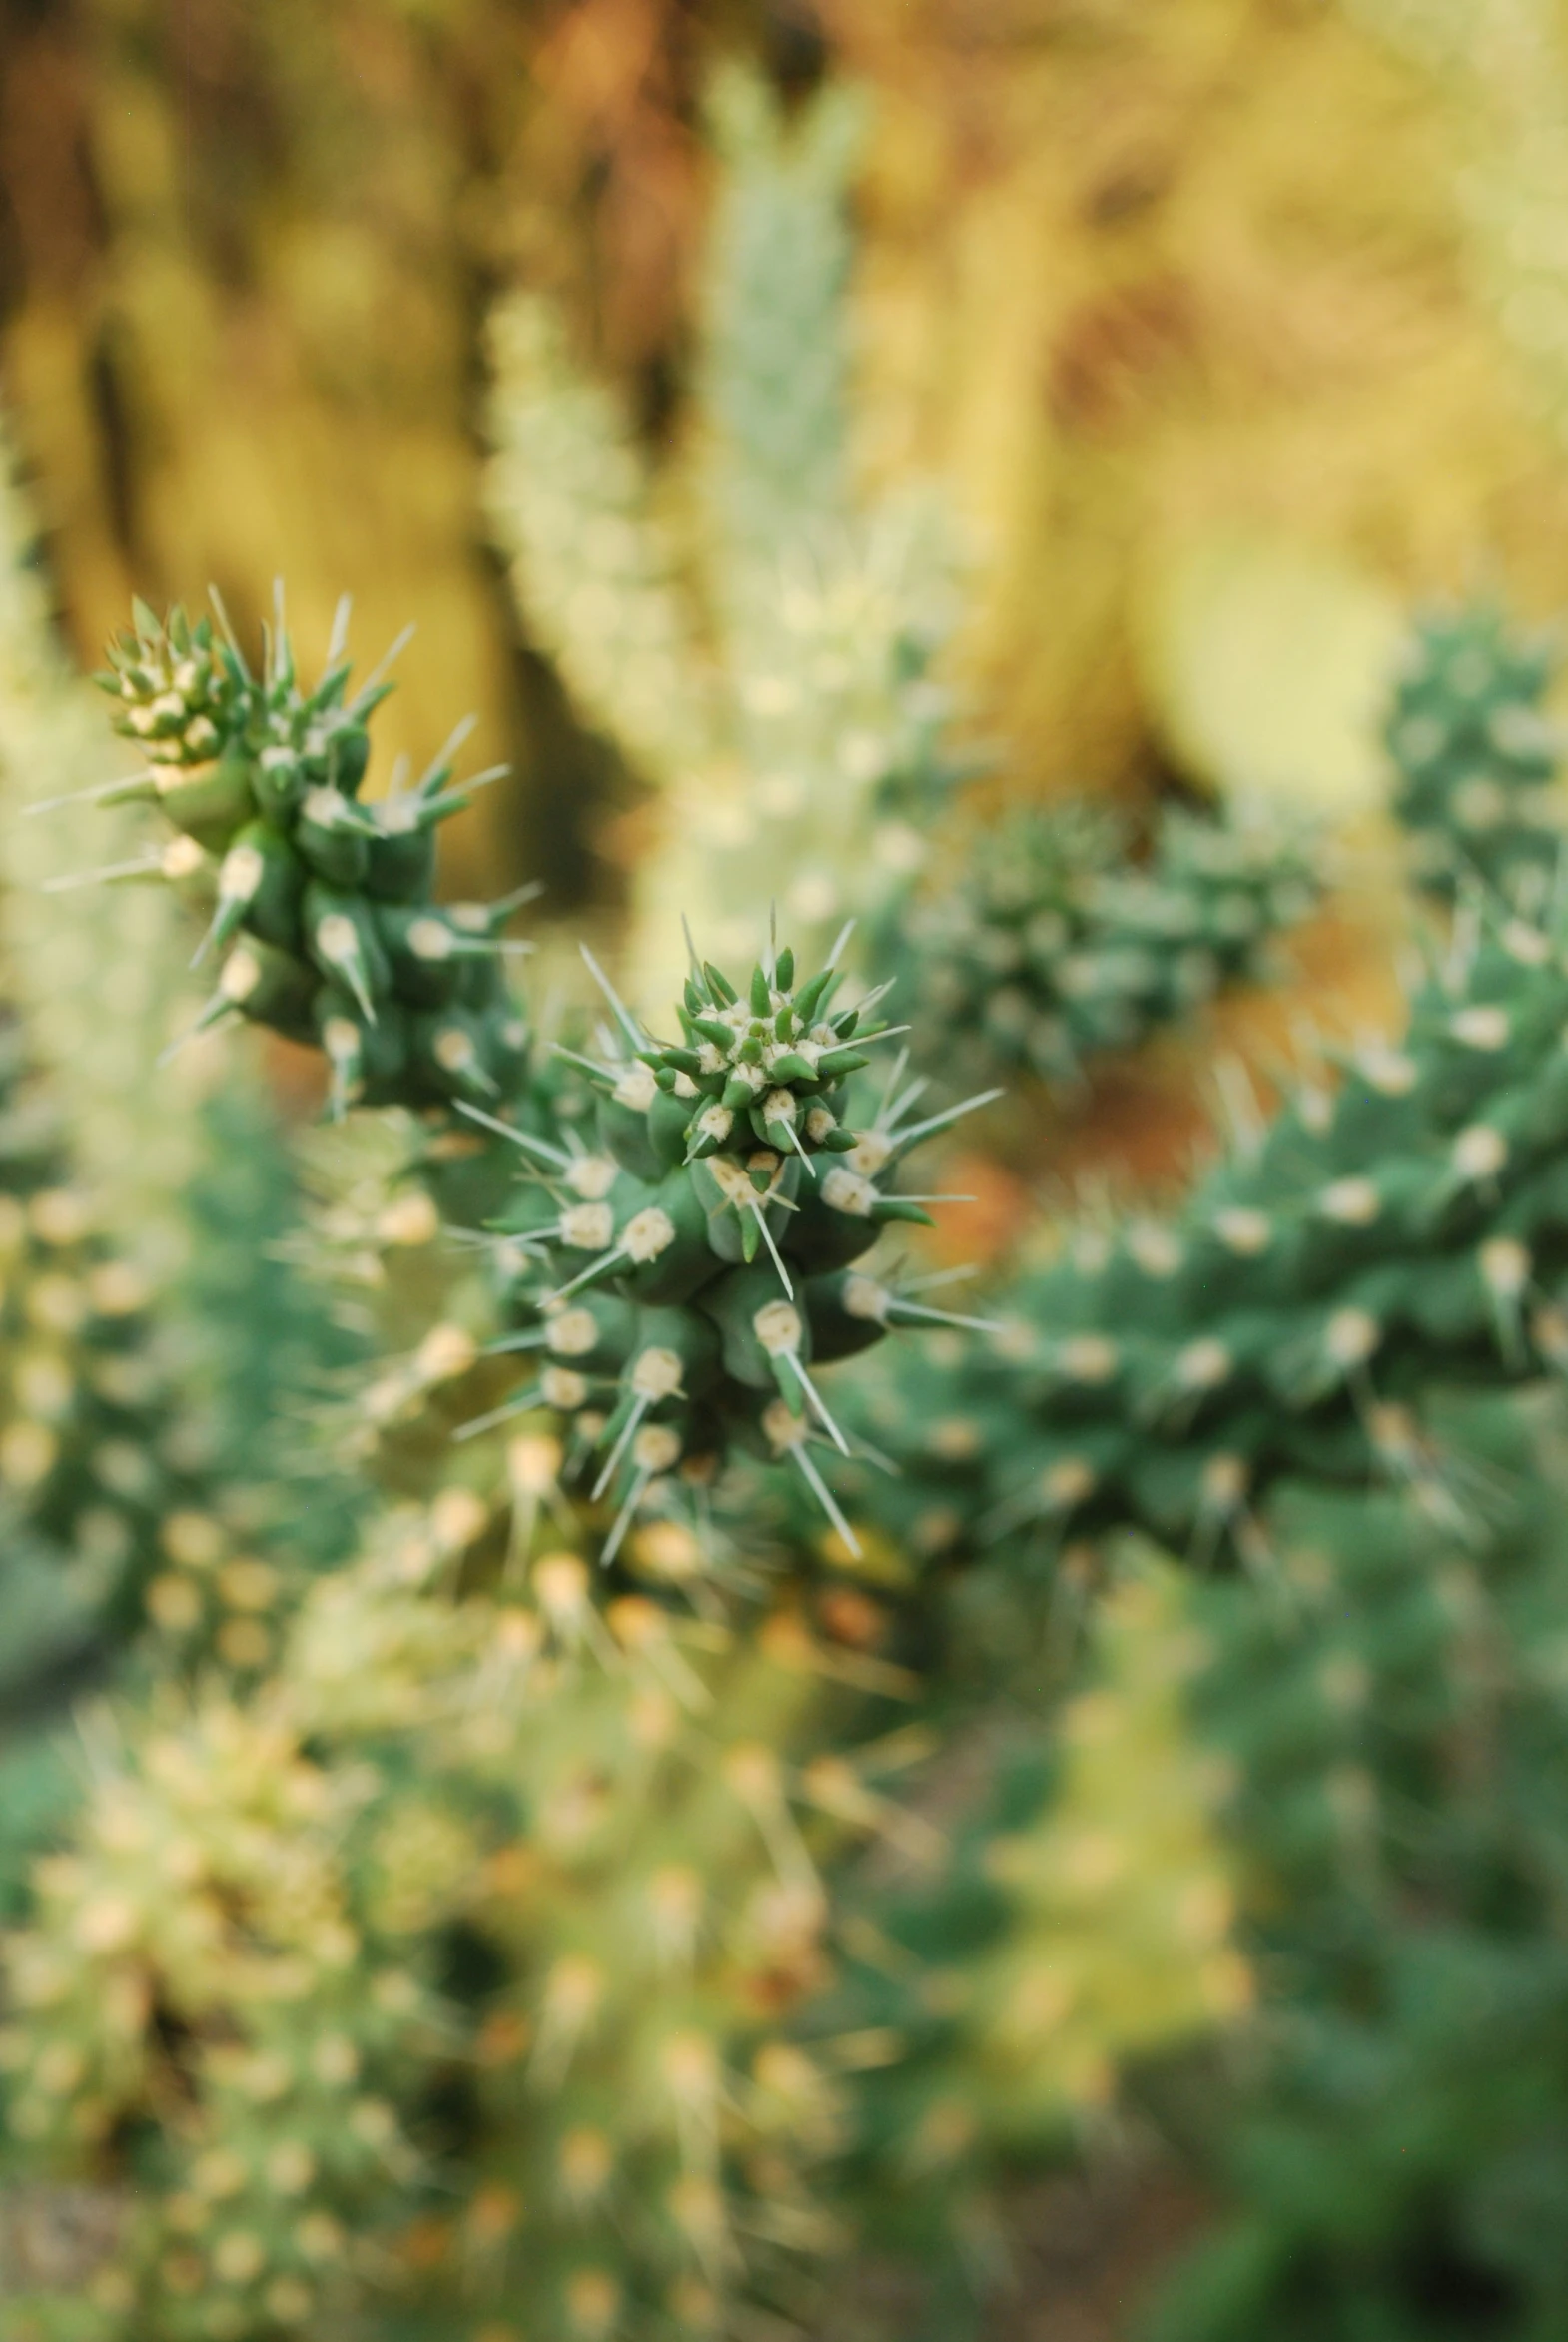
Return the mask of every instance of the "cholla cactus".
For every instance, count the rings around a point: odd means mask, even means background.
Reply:
[[[573,1420],[585,1445],[604,1451],[595,1498],[621,1473],[626,1494],[603,1555],[611,1559],[635,1507],[674,1471],[705,1485],[736,1439],[766,1458],[791,1460],[840,1531],[855,1543],[808,1450],[813,1439],[848,1449],[809,1368],[862,1350],[896,1324],[943,1320],[855,1266],[889,1223],[929,1222],[925,1201],[897,1193],[892,1173],[925,1129],[887,1118],[857,1132],[845,1119],[845,1086],[888,1032],[871,1002],[837,1011],[832,965],[800,982],[788,947],[755,966],[744,995],[713,965],[693,966],[681,1009],[682,1043],[656,1044],[621,1010],[629,1058],[581,1061],[601,1094],[599,1152],[561,1149],[519,1132],[518,1145],[537,1167],[504,1219],[499,1254],[513,1281],[508,1308],[518,1327],[500,1346],[543,1351],[540,1381],[509,1413],[539,1400]]]
[[[679,580],[677,554],[669,527],[656,511],[643,455],[610,390],[583,376],[572,359],[562,322],[539,300],[514,298],[496,308],[489,325],[489,366],[500,390],[491,406],[492,460],[487,478],[487,503],[518,603],[583,714],[616,741],[638,769],[661,781],[693,762],[708,763],[714,751],[718,719]]]
[[[94,1794],[68,1855],[40,1869],[36,1917],[9,1953],[13,2025],[0,2036],[14,2139],[120,2212],[109,2249],[69,2302],[42,2295],[27,2306],[48,2338],[86,2317],[93,2342],[222,2330],[245,2342],[394,2309],[421,2333],[523,2318],[543,2342],[584,2342],[642,2318],[694,2339],[770,2314],[812,2331],[860,2215],[848,2163],[871,2156],[932,2232],[951,2230],[929,2192],[944,2168],[973,2192],[998,2139],[1052,2136],[1104,2086],[1106,2054],[1188,2025],[1213,2004],[1223,1918],[1202,1782],[1172,1740],[1171,1601],[1125,1600],[1107,1644],[1107,1686],[1071,1719],[1075,1754],[1056,1823],[1014,1792],[955,1846],[897,1793],[928,1736],[903,1724],[918,1679],[877,1651],[876,1603],[783,1595],[754,1630],[633,1594],[601,1603],[581,1556],[559,1548],[508,1585],[518,1519],[562,1462],[557,1449],[487,1502],[461,1490],[389,1521],[359,1562],[318,1582],[301,1608],[265,1697],[243,1710],[217,1698],[96,1751]],[[939,1942],[886,1907],[888,1861],[934,1904],[969,1908],[976,1869],[993,1871],[1046,1939],[1069,1904],[1085,2005],[1035,2071],[988,2063],[1020,1995],[998,1977],[1050,1957],[1049,1941]],[[648,1573],[676,1593],[702,1566],[666,1529],[637,1531]],[[1093,1853],[1108,1837],[1155,1859],[1120,1871]],[[889,2112],[914,2101],[924,2130],[887,2136]],[[1035,1834],[1056,1886],[1040,1891],[1024,1854]],[[1143,1935],[1123,1940],[1132,1895]],[[845,1879],[872,1852],[866,1885]]]
[[[411,787],[365,806],[356,800],[371,754],[366,719],[391,686],[374,677],[349,698],[350,667],[342,656],[346,603],[321,682],[302,689],[281,618],[262,675],[254,676],[237,644],[176,609],[166,628],[141,604],[135,631],[114,645],[104,685],[120,703],[119,727],[145,748],[150,766],[110,795],[156,803],[178,832],[162,854],[137,866],[212,904],[207,943],[226,955],[203,1024],[236,1014],[325,1049],[333,1070],[335,1108],[394,1099],[418,1106],[505,1098],[518,1083],[528,1038],[501,977],[502,927],[514,903],[441,910],[432,902],[436,831],[489,775],[455,786],[443,755]]]
[[[609,393],[571,367],[560,322],[532,296],[512,296],[493,319],[489,511],[529,630],[553,656],[586,721],[607,733],[666,796],[658,847],[638,864],[636,929],[628,959],[657,991],[680,981],[667,944],[684,912],[722,960],[746,951],[775,894],[796,936],[822,951],[843,919],[898,890],[923,857],[919,819],[945,794],[952,768],[939,736],[950,703],[927,670],[952,621],[938,523],[923,500],[891,497],[863,515],[852,499],[842,391],[846,367],[847,189],[859,140],[859,105],[846,91],[829,89],[788,121],[757,76],[736,66],[716,81],[710,117],[725,164],[709,258],[697,376],[701,419],[693,438],[702,539],[676,552],[670,524],[681,498],[662,491]]]
[[[284,631],[258,684],[237,648],[175,614],[166,631],[144,611],[136,638],[118,646],[114,683],[129,727],[157,756],[150,779],[125,785],[155,798],[178,827],[175,847],[214,897],[209,933],[228,953],[209,1017],[233,1010],[299,1039],[317,1035],[335,1070],[335,1104],[395,1101],[512,1143],[523,1175],[515,1193],[489,1205],[490,1253],[504,1321],[497,1352],[542,1352],[535,1382],[464,1426],[470,1432],[541,1407],[570,1420],[581,1454],[601,1454],[590,1502],[612,1490],[617,1506],[601,1558],[612,1561],[638,1508],[666,1509],[709,1480],[734,1441],[796,1468],[840,1532],[855,1542],[809,1450],[815,1440],[848,1449],[809,1367],[870,1346],[892,1325],[944,1319],[854,1267],[890,1222],[928,1221],[923,1199],[898,1194],[892,1176],[909,1147],[965,1109],[910,1123],[894,1083],[870,1128],[849,1127],[845,1085],[890,1032],[871,998],[839,1008],[837,954],[811,979],[798,979],[793,950],[771,948],[742,995],[715,965],[693,962],[680,1006],[681,1042],[657,1043],[604,983],[616,1026],[600,1056],[561,1052],[596,1095],[596,1144],[586,1140],[582,1106],[534,1063],[526,1026],[498,974],[496,932],[509,906],[452,915],[431,908],[434,823],[463,796],[437,767],[413,797],[359,807],[377,684],[347,698],[348,668],[335,656],[314,692],[301,691]],[[417,1368],[408,1395],[467,1372],[476,1346],[461,1333]],[[460,1159],[433,1167],[451,1201],[475,1202]],[[515,1099],[516,1121],[485,1111]]]
[[[1228,1938],[1235,1895],[1215,1821],[1229,1776],[1189,1734],[1186,1692],[1208,1649],[1192,1626],[1190,1588],[1176,1571],[1138,1555],[1092,1621],[1089,1678],[1067,1700],[1041,1701],[1038,1658],[1019,1674],[1018,1692],[1030,1722],[1000,1729],[992,1715],[955,1766],[951,1749],[942,1768],[943,1859],[922,1869],[904,1846],[905,1881],[889,1892],[890,1859],[840,1890],[852,1913],[841,1932],[854,1952],[836,2008],[841,2020],[864,2028],[866,2071],[856,2090],[858,2173],[868,2227],[927,2262],[940,2302],[920,2331],[971,2332],[976,2318],[973,2262],[996,2259],[998,2191],[1007,2169],[1062,2151],[1074,2135],[1111,2121],[1126,2066],[1232,2021],[1250,2005],[1252,1979]],[[987,1783],[954,1813],[953,1773]]]
[[[910,493],[857,500],[844,392],[850,366],[848,194],[863,127],[858,94],[834,86],[788,118],[756,75],[735,67],[716,77],[708,118],[721,161],[693,369],[689,508],[702,523],[679,561],[670,532],[684,478],[657,480],[606,390],[571,369],[561,324],[531,295],[509,298],[493,321],[490,509],[527,625],[556,661],[585,721],[605,731],[663,795],[655,841],[634,872],[636,917],[629,964],[659,983],[680,981],[667,947],[684,912],[722,960],[744,952],[775,895],[795,935],[816,952],[848,914],[864,918],[868,963],[898,967],[938,1057],[976,1049],[1067,1081],[1084,1049],[1125,1045],[1256,965],[1265,935],[1309,906],[1313,891],[1299,848],[1221,825],[1168,822],[1151,871],[1132,868],[1112,822],[1025,814],[992,838],[956,831],[953,856],[931,856],[931,836],[967,767],[952,741],[955,699],[935,670],[956,621],[952,548],[935,499]]]
[[[0,1583],[6,1626],[0,1698],[38,1697],[40,1673],[54,1663],[79,1660],[105,1630],[138,1616],[145,1587],[157,1569],[165,1519],[193,1502],[192,1457],[173,1380],[152,1339],[149,1279],[106,1245],[89,1196],[71,1182],[58,1125],[42,1087],[27,1074],[17,1025],[0,1025],[0,1245],[5,1297],[0,1305],[0,1488],[4,1511],[5,1563]]]
[[[40,1865],[34,1918],[5,1948],[10,2022],[0,2041],[7,2082],[7,2133],[46,2168],[91,2172],[117,2210],[108,2249],[70,2298],[12,2304],[45,2337],[166,2335],[174,2342],[296,2333],[357,2298],[359,2265],[396,2223],[420,2166],[392,2105],[446,2047],[435,2001],[404,1929],[376,1927],[355,1894],[356,1863],[347,1861],[375,1779],[327,1771],[305,1755],[287,1717],[209,1699],[187,1719],[168,1718],[133,1748],[105,1747],[72,1852]],[[123,2164],[113,2143],[127,2124],[139,2134]]]
[[[1466,919],[1414,1000],[1402,1046],[1370,1045],[1346,1054],[1337,1092],[1308,1084],[1274,1124],[1239,1137],[1230,1160],[1203,1181],[1174,1220],[1082,1229],[1060,1263],[1025,1279],[1008,1295],[1011,1323],[989,1354],[926,1354],[871,1399],[867,1436],[900,1454],[906,1478],[865,1482],[866,1503],[926,1551],[1034,1530],[1136,1522],[1197,1556],[1254,1535],[1254,1509],[1272,1480],[1289,1472],[1359,1484],[1383,1474],[1442,1491],[1441,1458],[1431,1452],[1412,1406],[1440,1371],[1471,1381],[1521,1381],[1554,1369],[1568,1349],[1555,1291],[1567,1224],[1558,1166],[1568,1122],[1567,987],[1559,931],[1488,911]]]
[[[1079,1081],[1089,1056],[1135,1045],[1153,1029],[1188,1014],[1231,980],[1261,973],[1270,939],[1310,910],[1320,885],[1313,862],[1300,840],[1254,823],[1209,821],[1174,812],[1163,818],[1148,865],[1130,864],[1121,828],[1111,814],[1087,804],[1015,813],[971,840],[957,881],[899,903],[890,922],[886,961],[908,978],[899,996],[919,1017],[923,1058],[934,1070],[961,1061],[972,1074],[987,1066],[1026,1068],[1056,1086]]]
[[[1240,1583],[1208,1589],[1196,1607],[1205,1656],[1189,1690],[1197,1729],[1230,1776],[1227,1833],[1263,1996],[1258,2033],[1218,2094],[1167,2093],[1193,2148],[1232,2211],[1222,2232],[1172,2284],[1149,2330],[1164,2342],[1232,2342],[1260,2332],[1313,2338],[1368,2329],[1411,2338],[1431,2333],[1434,2303],[1491,2303],[1499,2334],[1552,2333],[1568,2313],[1559,2231],[1568,2199],[1559,2155],[1565,1986],[1557,1911],[1564,1845],[1563,1552],[1559,1409],[1493,1402],[1446,1409],[1444,1434],[1469,1497],[1465,1536],[1395,1494],[1294,1492],[1274,1512],[1275,1598]]]
[[[1541,706],[1557,661],[1551,636],[1519,632],[1492,604],[1481,603],[1428,615],[1415,630],[1387,715],[1383,737],[1395,771],[1394,811],[1412,835],[1416,874],[1423,887],[1449,897],[1465,882],[1481,881],[1532,910],[1539,909],[1558,865],[1564,837],[1564,804],[1554,781],[1560,754],[1559,733]]]

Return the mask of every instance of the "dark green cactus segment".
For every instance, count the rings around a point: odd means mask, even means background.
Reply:
[[[1565,1577],[1559,1408],[1490,1401],[1448,1408],[1439,1419],[1452,1507],[1445,1515],[1398,1496],[1284,1490],[1270,1525],[1276,1601],[1239,1581],[1199,1590],[1195,1621],[1204,1658],[1189,1694],[1196,1732],[1236,1786],[1226,1816],[1229,1859],[1241,1890],[1246,1952],[1265,1994],[1256,2048],[1188,2140],[1228,2205],[1226,2223],[1170,2280],[1150,2331],[1164,2342],[1235,2342],[1254,2334],[1432,2333],[1432,2304],[1466,2298],[1509,2304],[1496,2329],[1514,2336],[1558,2331],[1568,2314],[1561,2230],[1568,2202],[1561,2152],[1561,2039],[1568,2007],[1556,1899],[1568,1851],[1568,1695],[1561,1666]]]
[[[1070,806],[1018,812],[972,842],[960,879],[940,893],[922,891],[903,903],[886,946],[890,962],[907,975],[921,1059],[939,1073],[948,1066],[1026,1068],[1054,1086],[1076,1083],[1095,1054],[1136,1045],[1157,1029],[1189,1014],[1227,984],[1262,973],[1268,942],[1311,910],[1321,885],[1303,841],[1282,831],[1174,813],[1165,816],[1147,864],[1132,862],[1122,825],[1099,808]]]
[[[203,1023],[238,1014],[327,1053],[337,1114],[354,1102],[437,1109],[514,1099],[528,1072],[528,1033],[505,980],[503,927],[523,895],[491,907],[434,905],[435,832],[494,772],[455,782],[451,760],[464,726],[415,785],[367,803],[357,801],[371,754],[367,720],[391,686],[375,678],[351,695],[342,612],[323,679],[310,691],[301,684],[281,615],[261,675],[254,674],[232,637],[176,610],[163,627],[139,604],[134,631],[112,647],[104,685],[120,702],[120,725],[150,757],[148,780],[120,792],[148,796],[182,833],[162,860],[118,875],[165,876],[205,901],[211,917],[205,947],[226,954]]]
[[[1383,737],[1394,771],[1393,811],[1411,834],[1417,880],[1429,891],[1447,898],[1466,883],[1482,882],[1528,909],[1540,907],[1557,866],[1564,836],[1563,805],[1554,781],[1562,744],[1543,703],[1558,662],[1554,637],[1514,627],[1496,605],[1487,602],[1433,613],[1419,622],[1407,649],[1386,716]]]
[[[1415,1411],[1433,1384],[1494,1385],[1559,1371],[1568,1359],[1568,988],[1561,935],[1495,913],[1466,924],[1415,1001],[1403,1045],[1360,1048],[1343,1062],[1337,1092],[1307,1088],[1263,1136],[1206,1178],[1175,1220],[1085,1233],[1058,1264],[1024,1279],[1008,1296],[1009,1331],[996,1346],[891,1362],[892,1378],[867,1389],[866,1436],[903,1464],[901,1483],[866,1482],[866,1503],[926,1548],[1137,1523],[1200,1558],[1255,1537],[1253,1507],[1281,1474],[1363,1486],[1376,1478],[1440,1479]]]

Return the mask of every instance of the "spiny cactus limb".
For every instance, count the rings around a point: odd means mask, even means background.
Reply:
[[[519,896],[492,906],[437,907],[433,899],[435,832],[492,773],[456,782],[446,751],[407,789],[369,804],[357,801],[371,753],[367,720],[392,685],[375,677],[350,696],[350,665],[338,655],[313,690],[300,685],[288,634],[279,623],[261,674],[254,674],[237,645],[176,610],[164,626],[140,605],[136,629],[113,646],[105,686],[120,703],[120,725],[150,757],[146,794],[175,825],[186,852],[196,856],[213,908],[205,944],[226,950],[201,1027],[237,1015],[324,1050],[332,1071],[334,1112],[358,1101],[448,1108],[462,1100],[498,1102],[518,1090],[527,1064],[528,1035],[505,984],[503,927]]]
[[[865,1478],[855,1501],[927,1550],[967,1548],[1087,1527],[1139,1524],[1194,1559],[1257,1542],[1256,1509],[1281,1473],[1363,1485],[1382,1477],[1415,1481],[1434,1505],[1465,1511],[1418,1422],[1422,1397],[1438,1382],[1513,1383],[1555,1371],[1567,1353],[1560,1303],[1568,1223],[1562,1165],[1568,1138],[1568,990],[1559,935],[1496,912],[1469,921],[1414,1000],[1403,1045],[1364,1047],[1345,1056],[1337,1092],[1308,1085],[1259,1141],[1208,1177],[1171,1224],[1136,1222],[1112,1236],[1087,1229],[1059,1265],[1021,1280],[1000,1306],[1011,1327],[990,1349],[893,1361],[905,1385],[868,1393],[864,1435],[904,1465],[904,1481]]]
[[[1223,1822],[1240,1895],[1243,1946],[1255,1955],[1262,2007],[1247,2058],[1204,2069],[1160,2093],[1165,2119],[1228,2208],[1218,2236],[1163,2286],[1149,2329],[1164,2342],[1231,2342],[1244,2333],[1333,2330],[1370,2312],[1392,2333],[1424,2331],[1434,2298],[1505,2299],[1511,2331],[1550,2330],[1564,2309],[1561,2256],[1549,2245],[1564,2204],[1561,2170],[1548,2145],[1563,2120],[1560,2067],[1544,2047],[1563,2020],[1564,1988],[1555,1915],[1561,1862],[1564,1586],[1559,1396],[1528,1406],[1500,1397],[1443,1410],[1443,1443],[1472,1492],[1471,1528],[1461,1537],[1404,1498],[1287,1490],[1274,1509],[1276,1568],[1268,1589],[1216,1584],[1196,1596],[1203,1659],[1187,1690],[1197,1736],[1230,1782]]]
[[[517,294],[497,307],[488,326],[491,388],[487,418],[495,452],[485,478],[485,503],[527,631],[556,662],[585,722],[605,732],[635,766],[657,781],[714,753],[715,718],[693,624],[676,587],[674,554],[654,513],[645,462],[610,393],[584,377],[570,359],[563,323],[537,298]]]
[[[1443,898],[1483,885],[1539,913],[1555,883],[1565,846],[1564,806],[1554,780],[1561,758],[1561,736],[1541,705],[1558,660],[1554,638],[1517,629],[1491,603],[1475,603],[1422,617],[1407,647],[1384,723],[1384,741],[1394,772],[1393,810],[1410,835],[1416,882]]]
[[[676,1502],[683,1484],[701,1486],[738,1449],[793,1470],[854,1545],[811,1448],[846,1444],[813,1367],[872,1345],[890,1328],[935,1323],[941,1314],[855,1267],[888,1225],[927,1218],[924,1201],[898,1191],[894,1178],[905,1153],[931,1126],[910,1122],[897,1071],[869,1128],[849,1124],[847,1084],[898,1031],[876,1015],[874,994],[852,1009],[833,1006],[841,978],[832,964],[803,980],[787,947],[757,965],[744,989],[694,958],[680,1009],[681,1041],[655,1042],[612,996],[620,1052],[575,1061],[598,1093],[598,1146],[515,1131],[520,1181],[497,1221],[492,1254],[505,1309],[500,1349],[538,1352],[538,1369],[516,1409],[531,1396],[599,1460],[590,1503],[614,1488],[618,1508],[604,1551],[609,1561],[639,1507]],[[468,1110],[485,1129],[506,1129],[480,1110]]]
[[[962,875],[928,900],[917,889],[881,922],[878,939],[920,1027],[925,1061],[936,1071],[958,1059],[971,1070],[1025,1067],[1059,1088],[1081,1083],[1086,1060],[1109,1050],[1134,1047],[1156,1028],[1190,1014],[1225,984],[1256,974],[1268,942],[1311,910],[1320,883],[1303,840],[1253,826],[1167,815],[1148,866],[1131,864],[1115,824],[1092,808],[1067,807],[1023,812],[970,839]]]

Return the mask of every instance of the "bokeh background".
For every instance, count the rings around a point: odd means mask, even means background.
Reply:
[[[458,861],[501,877],[542,870],[563,910],[613,891],[623,780],[575,726],[508,604],[480,515],[483,317],[496,291],[521,282],[563,300],[587,355],[621,382],[651,442],[680,437],[694,275],[711,179],[697,101],[715,54],[747,47],[793,92],[835,69],[869,87],[874,128],[858,201],[859,441],[868,476],[937,473],[967,525],[973,577],[961,655],[1018,794],[1085,785],[1129,795],[1246,775],[1348,801],[1369,790],[1363,693],[1408,596],[1504,573],[1518,602],[1549,609],[1560,591],[1568,420],[1568,277],[1561,248],[1565,83],[1550,0],[885,0],[677,5],[674,0],[278,0],[261,10],[230,0],[9,0],[0,145],[3,372],[76,644],[92,658],[135,587],[157,603],[217,583],[248,626],[285,572],[301,636],[323,635],[343,580],[354,588],[362,656],[418,611],[391,743],[429,753],[461,704],[481,715],[480,753],[513,757],[518,777],[463,833]]]

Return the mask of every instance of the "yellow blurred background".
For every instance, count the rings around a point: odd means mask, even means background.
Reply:
[[[969,534],[973,595],[960,655],[1008,792],[1254,784],[1354,809],[1375,797],[1366,714],[1408,596],[1500,576],[1526,610],[1549,611],[1563,593],[1568,519],[1568,90],[1555,0],[830,0],[817,8],[646,0],[8,0],[0,129],[4,380],[75,643],[90,661],[135,587],[157,603],[218,584],[246,628],[258,626],[280,571],[308,655],[349,588],[364,660],[416,616],[387,746],[428,756],[465,707],[481,717],[474,753],[517,769],[454,833],[453,882],[493,888],[541,872],[562,911],[615,892],[613,812],[628,788],[518,631],[480,515],[483,315],[494,292],[521,282],[561,298],[587,351],[629,390],[651,440],[679,438],[694,267],[709,193],[697,98],[720,50],[759,51],[790,89],[836,69],[874,94],[858,277],[861,453],[868,479],[930,471],[947,485]]]

